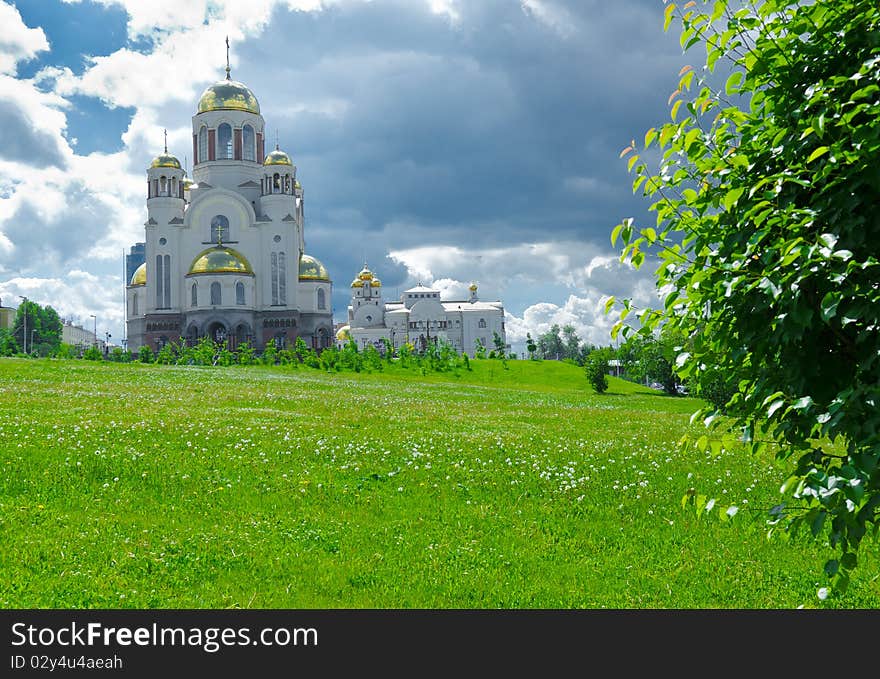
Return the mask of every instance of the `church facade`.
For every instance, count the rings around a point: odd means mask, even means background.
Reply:
[[[304,193],[290,156],[277,147],[265,154],[265,125],[256,96],[245,85],[231,79],[228,66],[226,78],[205,89],[192,120],[193,177],[188,179],[178,159],[166,150],[153,160],[147,171],[147,217],[144,240],[145,262],[133,272],[126,289],[126,314],[128,345],[134,352],[146,345],[155,350],[180,338],[193,345],[203,336],[228,343],[232,349],[244,342],[260,350],[273,341],[277,346],[290,345],[300,337],[318,351],[333,343],[332,282],[324,264],[304,252]]]
[[[495,349],[496,334],[509,354],[510,348],[506,341],[505,312],[501,301],[480,301],[477,295],[478,286],[473,283],[469,286],[469,298],[464,300],[442,300],[439,291],[420,284],[403,292],[399,301],[383,301],[381,280],[365,266],[351,283],[352,296],[348,311],[348,324],[338,329],[336,336],[337,346],[341,348],[352,339],[360,350],[371,344],[381,350],[386,339],[396,349],[409,342],[417,351],[423,351],[429,343],[447,342],[459,353],[465,353],[473,357],[479,344],[489,351]]]

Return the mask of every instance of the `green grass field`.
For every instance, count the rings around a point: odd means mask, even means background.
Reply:
[[[0,608],[786,608],[800,607],[877,608],[880,602],[877,541],[867,537],[848,593],[819,602],[816,589],[827,584],[821,571],[831,548],[807,535],[767,537],[766,510],[780,501],[778,490],[788,471],[781,463],[733,449],[717,455],[676,450],[697,401],[668,397],[613,378],[607,395],[593,395],[578,367],[557,363],[473,361],[473,373],[426,375],[405,371],[329,374],[309,369],[250,367],[210,368],[0,358]],[[717,500],[716,510],[699,518],[679,503],[689,486]],[[731,521],[720,521],[715,513],[733,503],[741,509]]]

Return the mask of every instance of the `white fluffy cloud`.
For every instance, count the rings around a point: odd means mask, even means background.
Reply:
[[[13,74],[18,63],[35,57],[38,53],[49,49],[49,44],[44,32],[41,28],[31,28],[26,26],[17,8],[4,2],[0,2],[0,24],[3,28],[0,34],[0,73],[7,74]]]

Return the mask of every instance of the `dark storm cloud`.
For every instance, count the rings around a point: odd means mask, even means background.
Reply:
[[[619,219],[647,206],[630,192],[631,179],[617,154],[627,141],[666,119],[666,99],[683,59],[676,38],[662,33],[662,5],[652,1],[637,3],[560,2],[572,23],[562,35],[514,2],[461,3],[461,21],[454,25],[415,2],[389,2],[333,6],[319,13],[275,12],[271,33],[290,35],[293,59],[273,63],[274,41],[258,40],[243,46],[245,68],[240,75],[259,95],[269,127],[281,129],[282,146],[293,152],[307,193],[310,222],[333,223],[332,211],[344,207],[362,216],[365,230],[395,236],[398,247],[419,243],[409,227],[387,234],[389,224],[417,224],[436,228],[429,236],[435,243],[458,241],[463,231],[474,246],[535,239],[539,234],[561,238],[606,238]]]
[[[65,209],[50,218],[45,217],[30,202],[24,201],[10,218],[2,224],[2,231],[16,247],[7,254],[0,254],[0,264],[7,273],[25,276],[37,276],[55,275],[67,265],[71,265],[75,268],[83,268],[83,259],[104,234],[112,216],[109,207],[79,182],[65,190]]]
[[[54,166],[62,169],[67,165],[58,143],[57,136],[35,128],[33,123],[14,101],[0,100],[0,149],[0,159],[23,163],[38,168]]]

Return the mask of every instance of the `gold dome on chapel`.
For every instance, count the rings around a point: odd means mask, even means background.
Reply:
[[[364,286],[364,281],[359,279],[360,278],[356,278],[352,281],[351,286],[353,288],[363,288]]]
[[[330,282],[329,274],[327,270],[321,262],[315,258],[307,254],[303,254],[300,259],[299,268],[299,279],[301,280]]]
[[[373,275],[371,271],[365,266],[358,275],[358,278],[363,281],[368,281],[373,279]]]
[[[164,167],[177,169],[181,169],[180,161],[174,156],[170,154],[166,152],[158,155],[151,162],[150,167],[155,168]]]
[[[135,271],[132,276],[129,286],[142,286],[146,284],[146,263],[142,263]]]
[[[246,258],[234,249],[223,246],[216,246],[205,250],[194,258],[188,274],[205,274],[228,273],[253,274],[252,268]]]
[[[285,152],[280,150],[276,144],[276,149],[265,156],[264,166],[273,165],[285,165],[292,166],[292,162],[290,156]]]
[[[220,110],[238,110],[256,114],[261,114],[258,101],[250,89],[242,83],[229,79],[217,82],[206,89],[201,95],[198,106],[198,113]]]
[[[351,339],[350,330],[350,325],[345,325],[338,330],[336,334],[336,339],[339,341],[345,341]]]
[[[378,288],[382,286],[381,280],[377,278],[373,278],[373,279],[370,284],[372,288]]]

